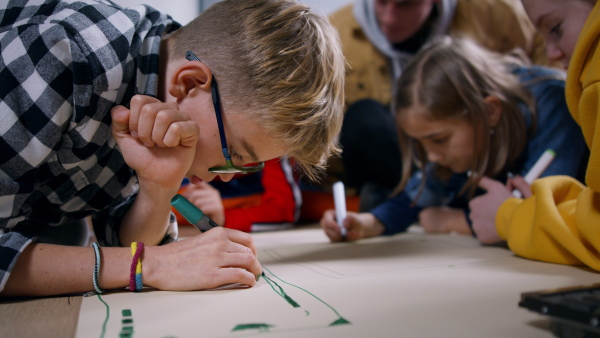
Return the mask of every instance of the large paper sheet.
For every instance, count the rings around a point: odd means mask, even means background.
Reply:
[[[588,269],[537,262],[516,257],[506,248],[481,246],[476,240],[467,236],[412,233],[369,239],[354,243],[329,243],[321,229],[299,229],[281,232],[254,234],[260,258],[268,279],[262,278],[253,288],[187,292],[166,292],[147,289],[140,293],[117,291],[102,295],[103,304],[97,296],[83,298],[76,337],[115,337],[130,331],[134,337],[248,337],[253,336],[298,337],[544,337],[550,336],[547,320],[518,306],[521,292],[575,285],[584,285],[598,282],[600,275]],[[104,326],[108,308],[111,312]]]

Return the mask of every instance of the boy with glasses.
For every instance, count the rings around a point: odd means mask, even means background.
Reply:
[[[1,58],[0,111],[1,115],[0,205],[1,249],[0,287],[3,295],[48,295],[136,286],[130,249],[118,247],[145,243],[145,251],[138,254],[140,271],[143,262],[143,285],[166,290],[189,290],[209,288],[231,282],[253,285],[261,271],[251,237],[242,232],[220,228],[177,242],[177,226],[169,202],[186,176],[194,185],[213,180],[217,175],[226,182],[236,173],[260,170],[264,161],[284,156],[292,157],[304,173],[313,178],[329,156],[337,152],[336,138],[342,119],[344,62],[336,32],[327,21],[294,0],[222,1],[182,28],[170,17],[150,7],[121,8],[112,4],[90,1],[17,1],[2,4],[0,36]],[[79,228],[90,215],[102,250],[68,246],[60,229]],[[94,279],[88,277],[94,269]]]

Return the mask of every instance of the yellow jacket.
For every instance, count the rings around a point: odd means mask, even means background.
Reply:
[[[522,48],[535,64],[547,64],[544,39],[536,30],[529,20],[519,0],[445,0],[440,2],[442,6],[440,16],[449,16],[450,24],[446,31],[453,35],[468,35],[484,46],[494,51],[505,52],[517,47]],[[331,15],[330,20],[337,29],[343,44],[343,51],[350,68],[346,77],[345,90],[346,106],[360,99],[372,98],[386,105],[390,104],[393,92],[391,75],[392,71],[387,57],[370,41],[356,18],[354,6],[360,6],[360,2],[344,7]]]
[[[596,270],[600,270],[600,139],[600,120],[598,116],[600,112],[600,27],[600,21],[591,19],[600,17],[600,3],[597,3],[582,31],[569,64],[566,85],[566,96],[569,109],[573,117],[582,128],[583,135],[590,150],[590,157],[586,174],[586,183],[587,187],[570,177],[561,176],[549,177],[535,181],[532,185],[533,196],[525,200],[511,198],[501,205],[496,218],[496,228],[500,236],[506,239],[511,250],[521,256],[533,259],[571,265],[586,265]]]

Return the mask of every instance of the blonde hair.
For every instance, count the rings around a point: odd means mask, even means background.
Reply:
[[[518,157],[527,144],[528,136],[534,129],[529,130],[519,104],[526,104],[532,113],[532,126],[535,125],[535,103],[531,94],[510,70],[510,64],[523,65],[518,59],[486,50],[469,39],[445,37],[425,46],[409,63],[398,81],[394,104],[398,124],[406,114],[425,114],[424,118],[432,120],[454,119],[458,118],[468,121],[472,126],[475,138],[473,143],[474,159],[470,166],[471,175],[461,193],[469,189],[469,196],[473,196],[479,179],[483,176],[495,177]],[[407,183],[413,162],[422,169],[428,163],[425,150],[405,133],[399,124],[399,135],[403,161],[403,176],[397,191],[402,190]],[[489,95],[499,99],[502,111],[499,122],[493,129],[489,122],[485,100]],[[449,169],[437,165],[436,174],[443,179],[448,178],[453,173]],[[417,106],[425,109],[410,109]]]
[[[286,155],[293,158],[301,171],[313,180],[322,172],[329,157],[340,153],[338,138],[343,116],[345,62],[338,35],[327,19],[314,13],[309,7],[292,0],[226,0],[214,4],[189,24],[174,32],[169,38],[170,57],[182,58],[187,50],[192,50],[211,70],[219,82],[224,113],[233,107],[250,114],[266,132],[287,150]]]

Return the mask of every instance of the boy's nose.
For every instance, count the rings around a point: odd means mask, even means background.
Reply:
[[[389,2],[384,5],[381,12],[381,16],[379,19],[381,24],[384,25],[394,25],[398,19],[396,11],[395,5],[393,2]]]
[[[427,152],[428,160],[429,162],[436,163],[440,160],[442,156],[437,152],[429,151]]]

